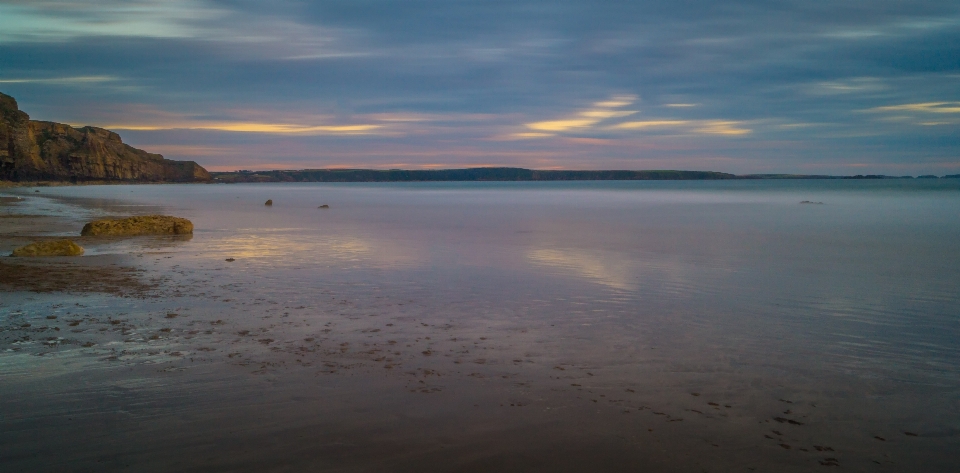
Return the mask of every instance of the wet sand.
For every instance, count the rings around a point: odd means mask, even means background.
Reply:
[[[456,318],[433,303],[431,294],[402,287],[368,287],[375,297],[356,298],[340,284],[319,285],[314,293],[257,290],[269,281],[230,276],[252,270],[241,260],[186,268],[179,265],[172,250],[191,242],[164,238],[142,238],[122,243],[129,253],[23,261],[4,258],[0,268],[0,459],[5,471],[806,471],[836,468],[855,471],[954,471],[959,433],[930,413],[957,411],[948,396],[928,396],[929,406],[910,401],[930,394],[927,388],[912,392],[896,379],[856,379],[822,371],[784,372],[773,361],[765,371],[719,355],[708,346],[694,354],[683,333],[660,332],[622,339],[600,327],[505,312],[523,310],[506,304],[475,319]],[[75,220],[17,214],[17,202],[0,203],[0,250],[69,231]],[[117,242],[77,239],[82,246],[111,245]]]

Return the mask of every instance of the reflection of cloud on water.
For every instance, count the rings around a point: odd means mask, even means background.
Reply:
[[[252,229],[236,235],[216,239],[210,243],[211,252],[219,258],[228,256],[239,259],[269,259],[271,265],[290,265],[332,262],[343,262],[358,263],[374,267],[386,267],[415,264],[424,259],[416,248],[408,248],[385,240],[371,239],[349,235],[338,235],[305,233],[286,229]]]
[[[607,256],[578,250],[534,249],[527,252],[527,259],[538,264],[553,267],[591,281],[622,290],[636,290],[636,285],[634,278],[635,269],[633,262],[624,260],[613,255]]]

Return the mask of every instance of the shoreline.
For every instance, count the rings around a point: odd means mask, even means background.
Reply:
[[[157,285],[143,282],[141,277],[145,272],[122,255],[96,255],[61,257],[14,257],[9,254],[13,249],[33,242],[69,239],[84,247],[108,245],[116,240],[81,236],[76,222],[65,217],[24,213],[19,207],[35,196],[0,197],[0,290],[0,294],[26,291],[36,293],[108,293],[121,296],[134,295],[140,296],[157,289]]]
[[[155,181],[114,181],[110,180],[106,181],[79,181],[75,182],[69,181],[6,181],[0,180],[0,189],[7,188],[47,187],[91,186],[110,185],[154,185],[183,184],[210,184],[210,182],[196,181],[198,182],[177,182]]]

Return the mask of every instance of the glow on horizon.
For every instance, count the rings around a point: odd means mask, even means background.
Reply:
[[[116,130],[152,131],[171,130],[199,130],[267,134],[283,134],[298,135],[321,134],[368,134],[383,128],[383,125],[369,124],[331,125],[315,125],[311,126],[291,124],[238,122],[230,122],[226,123],[194,124],[148,125],[127,125],[119,124],[106,126],[105,128]]]

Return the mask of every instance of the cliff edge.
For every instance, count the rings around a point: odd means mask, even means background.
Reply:
[[[0,93],[0,180],[19,181],[135,181],[158,182],[200,182],[212,180],[210,174],[195,162],[167,160],[158,154],[153,154],[124,144],[118,134],[105,129],[89,126],[77,128],[65,124],[31,120],[25,112],[19,110],[17,102],[13,97]]]

